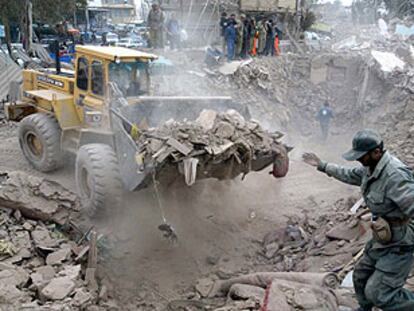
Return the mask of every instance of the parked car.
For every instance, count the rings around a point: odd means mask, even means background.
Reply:
[[[141,40],[137,38],[122,38],[116,45],[120,47],[133,48],[143,47],[145,45],[143,40]]]
[[[117,45],[118,41],[119,43],[119,38],[117,34],[113,33],[107,33],[106,36],[106,41],[108,45]]]

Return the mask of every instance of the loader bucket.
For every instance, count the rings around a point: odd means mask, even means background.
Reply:
[[[230,97],[139,97],[133,102],[123,99],[114,101],[112,105],[117,110],[111,116],[116,148],[120,165],[120,169],[124,184],[130,191],[138,190],[148,186],[153,182],[154,178],[161,183],[167,184],[184,177],[188,185],[189,173],[195,179],[213,178],[220,179],[232,179],[242,174],[246,174],[251,171],[259,171],[274,163],[275,159],[284,147],[277,140],[276,134],[269,135],[257,124],[250,121],[250,114],[247,108],[232,101]],[[228,111],[237,111],[232,114],[245,119],[249,126],[244,131],[246,137],[234,142],[230,148],[223,149],[223,142],[230,139],[219,139],[210,146],[208,142],[198,142],[198,137],[206,136],[201,126],[194,131],[194,122],[205,109],[222,112],[227,116]],[[177,136],[171,143],[169,134],[164,135],[163,130],[169,124],[177,124],[185,127],[188,120],[192,139],[179,142]],[[147,149],[155,143],[163,145],[158,150],[152,153]],[[195,172],[190,172],[188,160],[196,159]],[[138,127],[138,138],[131,134],[134,127]],[[189,146],[190,153],[179,149],[185,145]],[[255,140],[260,145],[259,149],[255,149]],[[219,113],[217,118],[223,117]]]

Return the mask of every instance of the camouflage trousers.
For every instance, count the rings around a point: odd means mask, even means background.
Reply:
[[[156,48],[163,48],[164,46],[164,44],[163,31],[159,29],[150,29],[150,41],[151,47]]]
[[[408,290],[403,288],[408,277],[412,266],[414,247],[408,246],[393,247],[380,249],[373,249],[371,240],[367,245],[363,256],[356,265],[353,275],[353,281],[357,299],[363,310],[371,310],[374,306],[380,308],[384,311],[407,311],[414,310],[414,293]]]

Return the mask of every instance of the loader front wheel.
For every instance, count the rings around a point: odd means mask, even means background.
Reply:
[[[63,153],[61,149],[61,129],[56,119],[52,116],[42,113],[36,113],[25,117],[19,124],[19,130],[18,134],[20,146],[25,157],[32,166],[38,170],[44,172],[50,172],[60,167],[63,162]]]
[[[121,204],[122,189],[122,183],[119,171],[117,158],[114,151],[110,146],[103,144],[89,144],[81,147],[78,152],[76,160],[76,169],[75,173],[77,190],[82,206],[90,217],[103,218],[109,216],[111,211],[115,211]]]

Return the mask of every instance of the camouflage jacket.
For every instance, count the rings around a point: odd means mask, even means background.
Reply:
[[[329,176],[331,176],[343,182],[351,185],[360,186],[362,194],[367,205],[373,215],[382,217],[390,221],[401,220],[405,220],[414,218],[414,179],[412,171],[398,159],[386,151],[377,165],[373,173],[370,172],[369,168],[360,166],[361,167],[348,168],[322,161],[317,169],[324,172]],[[414,245],[414,224],[411,220],[409,223],[401,225],[392,225],[393,238],[391,243],[385,245],[373,240],[375,248],[383,248],[395,246]]]

